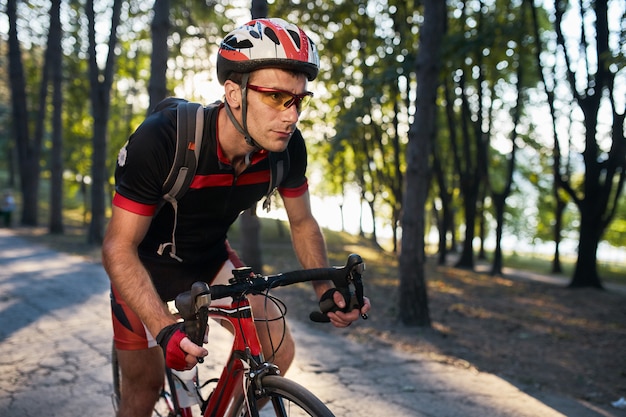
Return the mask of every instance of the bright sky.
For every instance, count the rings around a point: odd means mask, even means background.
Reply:
[[[316,195],[315,190],[311,190],[311,203],[313,214],[321,227],[337,231],[341,231],[341,220],[342,214],[339,205],[339,198],[335,197],[325,197],[320,194]],[[360,199],[357,193],[350,193],[344,201],[344,211],[343,215],[345,230],[350,233],[355,234],[359,232],[359,221],[361,214],[359,203]],[[275,207],[268,213],[259,206],[257,213],[259,217],[270,218],[278,218],[282,220],[288,220],[284,209]],[[364,205],[363,216],[363,227],[366,232],[372,232],[372,221],[369,208]],[[381,232],[384,237],[392,231],[385,229]]]

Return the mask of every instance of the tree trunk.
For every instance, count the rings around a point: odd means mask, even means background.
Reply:
[[[485,244],[486,237],[487,231],[487,227],[485,215],[485,197],[484,193],[480,193],[482,194],[479,200],[480,202],[480,206],[478,211],[479,221],[479,234],[480,244],[477,258],[480,260],[486,260],[487,258]]]
[[[88,244],[101,244],[104,236],[105,216],[105,196],[108,177],[106,166],[107,150],[107,138],[108,132],[107,127],[110,111],[110,93],[113,81],[115,60],[115,47],[117,43],[117,36],[116,31],[120,21],[121,8],[123,0],[114,0],[111,21],[111,28],[108,45],[108,53],[103,74],[99,69],[96,59],[95,14],[92,0],[87,0],[86,11],[89,22],[89,64],[90,92],[92,108],[92,116],[94,121],[92,142],[93,150],[92,161],[91,220],[88,232]]]
[[[374,201],[372,200],[368,200],[367,202],[370,209],[371,214],[372,218],[372,232],[370,238],[371,243],[376,247],[380,249],[380,245],[379,244],[378,245],[376,219],[377,221]]]
[[[455,266],[459,268],[470,269],[471,271],[474,267],[474,255],[473,242],[475,235],[476,203],[476,194],[469,193],[473,190],[470,188],[466,190],[463,196],[464,214],[465,212],[464,220],[466,225],[461,254]]]
[[[424,5],[424,23],[421,29],[419,51],[416,62],[417,78],[417,87],[415,103],[417,109],[409,133],[409,142],[407,148],[407,166],[403,207],[402,227],[403,231],[399,268],[400,283],[399,288],[399,318],[404,324],[427,327],[431,326],[425,275],[426,260],[424,239],[426,211],[425,203],[428,194],[430,175],[430,166],[429,161],[434,137],[436,114],[436,96],[439,83],[440,53],[442,40],[446,24],[446,2],[439,0],[425,0]]]
[[[561,154],[558,131],[556,123],[557,117],[554,102],[555,99],[554,88],[549,86],[554,84],[554,68],[552,68],[552,84],[548,83],[543,70],[544,66],[541,59],[542,45],[539,29],[537,10],[532,0],[524,0],[525,5],[530,9],[531,15],[535,47],[535,58],[537,65],[539,75],[546,94],[551,117],[553,140],[553,184],[552,191],[555,202],[554,212],[555,220],[553,231],[553,237],[555,245],[554,258],[553,256],[551,272],[557,274],[562,272],[562,267],[560,257],[560,249],[563,215],[566,205],[560,194],[559,178],[561,167]]]
[[[404,175],[402,171],[401,164],[403,157],[401,151],[401,136],[398,132],[400,131],[399,124],[400,124],[398,116],[401,112],[398,99],[394,103],[394,108],[393,127],[394,125],[393,145],[394,165],[392,178],[393,202],[392,226],[393,238],[393,253],[398,255],[398,233],[401,222],[403,190]],[[398,94],[397,84],[393,84],[393,89],[394,93]]]
[[[553,237],[555,245],[555,249],[550,271],[554,274],[559,274],[563,272],[560,256],[560,245],[562,238],[562,230],[563,216],[566,205],[565,203],[559,194],[559,188],[556,182],[556,177],[555,179],[555,183],[553,187],[553,193],[556,201],[555,214],[555,222],[553,232]]]
[[[152,36],[151,68],[148,92],[150,101],[148,113],[151,113],[155,106],[168,95],[166,76],[167,70],[168,53],[169,49],[167,44],[170,28],[169,13],[170,15],[170,0],[155,0],[153,7],[154,14],[151,26]]]
[[[53,90],[52,105],[53,109],[52,132],[52,146],[50,167],[51,173],[50,182],[51,182],[50,205],[49,230],[50,234],[63,234],[64,230],[63,221],[63,142],[62,124],[63,96],[62,50],[61,46],[62,34],[62,29],[60,19],[60,8],[61,0],[52,0],[50,14],[49,46],[50,54],[50,67],[52,79]]]
[[[503,266],[501,244],[503,227],[504,217],[504,210],[505,198],[498,198],[498,202],[494,201],[494,205],[496,206],[496,219],[497,223],[496,228],[496,245],[494,253],[494,257],[490,274],[493,276],[500,275],[502,274],[502,264]]]
[[[439,192],[439,198],[441,202],[441,209],[437,210],[438,226],[438,234],[439,238],[438,247],[438,265],[445,265],[448,251],[447,232],[451,230],[452,216],[452,209],[451,204],[452,196],[448,191],[448,187],[439,155],[434,149],[432,153],[433,169],[437,181]]]
[[[588,287],[603,288],[597,269],[597,250],[599,241],[602,231],[596,216],[589,218],[591,214],[585,214],[581,213],[581,221],[579,242],[578,255],[577,261],[572,279],[569,286],[573,288],[582,287]]]
[[[582,57],[578,57],[581,68],[596,67],[595,73],[587,76],[587,85],[579,86],[577,81],[584,77],[577,77],[570,62],[570,54],[561,28],[566,4],[557,2],[555,18],[555,28],[557,35],[557,42],[563,52],[568,83],[576,102],[582,111],[585,131],[585,146],[582,153],[585,169],[582,193],[574,189],[568,178],[561,175],[558,180],[560,185],[572,198],[578,206],[581,216],[578,257],[576,266],[570,287],[602,287],[597,271],[597,246],[604,232],[614,217],[626,177],[626,141],[624,137],[624,113],[617,113],[617,104],[613,95],[615,88],[615,74],[610,71],[610,59],[617,52],[609,49],[608,0],[598,0],[592,3],[595,16],[595,50],[583,48],[585,39],[577,53],[583,52]],[[607,107],[611,112],[603,111],[603,116],[612,116],[612,122],[610,138],[611,146],[608,153],[602,150],[599,141],[608,139],[610,135],[598,135],[598,118],[603,101],[607,102]],[[594,56],[589,55],[593,50]]]
[[[452,141],[453,151],[455,155],[455,166],[460,179],[459,183],[463,200],[465,232],[461,255],[456,264],[458,268],[474,269],[474,255],[473,242],[475,235],[475,227],[477,212],[477,204],[480,188],[481,171],[484,167],[483,158],[484,147],[482,135],[482,125],[480,116],[479,121],[473,122],[473,117],[470,110],[465,83],[465,75],[461,75],[459,81],[459,89],[462,95],[461,114],[462,142],[463,150],[461,151],[454,141]]]
[[[25,76],[17,30],[17,0],[8,0],[6,10],[9,21],[8,58],[9,64],[9,73],[15,144],[17,149],[22,199],[22,211],[20,224],[24,226],[38,226],[38,198],[40,167],[41,137],[36,134],[32,138],[30,134],[29,121],[30,117],[28,112]],[[44,67],[43,76],[47,73]],[[42,79],[42,83],[47,82]],[[40,108],[44,108],[40,103]]]
[[[497,224],[496,229],[496,245],[491,273],[491,275],[501,275],[503,260],[501,243],[504,226],[504,215],[506,207],[506,201],[511,192],[513,181],[513,176],[515,169],[515,163],[517,147],[516,143],[517,135],[517,130],[523,109],[523,88],[525,79],[524,66],[522,63],[523,57],[522,52],[519,48],[517,52],[518,60],[516,74],[516,84],[517,95],[512,117],[512,129],[510,137],[511,141],[511,152],[508,158],[506,183],[502,191],[498,192],[492,189],[492,199],[495,207]],[[522,45],[522,40],[518,39],[518,45]],[[520,21],[524,22],[524,13]]]

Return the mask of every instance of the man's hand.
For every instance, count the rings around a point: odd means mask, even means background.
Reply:
[[[195,344],[183,333],[184,323],[177,323],[165,327],[159,333],[156,339],[159,344],[163,349],[165,358],[166,366],[179,371],[191,369],[198,363],[198,358],[202,358],[208,354],[207,350]]]
[[[349,326],[353,322],[359,319],[361,315],[367,313],[371,307],[370,300],[366,297],[364,297],[364,306],[360,310],[354,309],[347,313],[340,311],[326,313],[331,322],[336,327],[341,328]],[[346,304],[343,297],[339,291],[334,291],[333,298],[334,303],[341,309],[345,308]]]

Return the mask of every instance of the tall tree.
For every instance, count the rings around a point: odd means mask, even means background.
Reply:
[[[51,0],[50,23],[48,47],[50,60],[50,67],[53,93],[52,100],[52,149],[50,158],[51,188],[50,199],[49,232],[53,234],[60,234],[64,233],[63,220],[63,134],[62,130],[63,98],[63,86],[62,49],[61,45],[62,37],[62,30],[60,16],[61,0]]]
[[[297,18],[319,38],[322,66],[328,70],[320,72],[319,81],[326,82],[322,98],[318,103],[318,122],[307,140],[311,147],[318,147],[333,158],[329,163],[332,169],[324,170],[324,182],[333,185],[326,188],[335,190],[342,189],[338,182],[347,181],[353,183],[359,191],[361,201],[367,204],[373,223],[370,239],[376,243],[379,223],[390,224],[395,234],[398,225],[403,191],[404,159],[413,88],[414,58],[418,36],[411,26],[421,18],[417,1],[390,1],[387,7],[365,0],[338,3],[325,0],[318,3],[318,7],[311,9],[307,3],[296,4],[284,2],[281,11]],[[335,167],[343,165],[353,167],[343,176]],[[394,247],[398,242],[394,237]]]
[[[166,77],[167,71],[167,64],[169,56],[168,40],[170,33],[170,0],[155,0],[153,7],[153,19],[151,24],[152,34],[152,47],[150,69],[150,78],[148,87],[148,91],[150,102],[148,113],[150,113],[157,103],[164,99],[168,94]]]
[[[507,158],[507,164],[505,176],[505,184],[497,191],[493,185],[493,181],[490,181],[490,187],[495,211],[496,225],[496,244],[491,271],[491,275],[501,275],[503,263],[502,246],[502,239],[504,227],[504,215],[506,207],[506,201],[511,192],[513,183],[513,176],[515,169],[517,145],[516,141],[518,133],[517,131],[523,106],[522,93],[523,84],[524,66],[521,59],[517,61],[517,96],[516,103],[512,110],[513,125],[511,133],[511,151]]]
[[[524,92],[526,88],[527,76],[527,68],[531,66],[533,62],[530,48],[535,46],[527,41],[528,37],[524,30],[520,30],[520,22],[522,28],[526,28],[527,17],[526,8],[518,7],[514,9],[509,9],[505,15],[502,32],[510,34],[504,46],[509,52],[505,55],[511,57],[509,66],[514,70],[515,74],[509,82],[512,88],[511,95],[515,94],[515,101],[508,106],[511,119],[511,130],[510,134],[511,150],[506,157],[506,167],[493,175],[488,175],[487,179],[495,212],[496,228],[494,257],[491,270],[491,275],[501,275],[503,263],[502,242],[506,205],[506,201],[512,191],[518,146],[517,141],[520,134],[520,122],[524,108]],[[505,102],[505,94],[501,94],[498,101]],[[493,115],[491,111],[489,115],[490,120],[489,124],[493,125]],[[495,91],[492,95],[496,96]]]
[[[260,274],[263,270],[263,265],[262,254],[260,246],[260,234],[261,226],[260,221],[256,213],[258,204],[254,204],[252,207],[242,213],[239,220],[240,224],[241,254],[242,260]],[[268,12],[268,5],[266,0],[252,0],[251,7],[251,15],[252,19],[265,18]]]
[[[460,4],[463,19],[457,20],[462,27],[457,27],[453,32],[453,44],[461,47],[461,49],[452,51],[450,74],[455,81],[456,87],[451,86],[451,81],[446,79],[444,91],[449,130],[449,136],[455,169],[459,178],[459,184],[462,197],[465,230],[462,251],[456,266],[472,269],[474,265],[474,241],[479,197],[485,176],[487,140],[483,131],[484,105],[484,91],[485,69],[483,65],[485,52],[491,49],[485,43],[488,38],[485,34],[489,26],[484,20],[483,2],[479,1],[475,6],[476,17],[472,15],[472,9],[466,0]],[[455,101],[460,101],[460,111],[458,116],[454,110]],[[466,26],[471,25],[475,27],[473,31],[468,31]],[[473,37],[469,39],[465,36],[469,33]],[[454,92],[458,93],[456,97],[452,96]]]
[[[105,66],[103,70],[99,69],[96,51],[96,20],[93,0],[87,0],[85,7],[88,20],[90,94],[93,122],[93,133],[92,142],[93,148],[92,161],[91,220],[88,235],[88,243],[95,244],[101,244],[104,236],[105,216],[105,186],[108,182],[108,178],[106,166],[107,156],[107,137],[111,98],[110,97],[114,74],[117,38],[117,29],[120,22],[121,11],[123,0],[113,0],[110,30]]]
[[[431,323],[429,311],[425,275],[425,266],[426,262],[424,237],[425,231],[426,206],[430,177],[430,158],[435,129],[436,111],[436,101],[441,63],[440,53],[446,26],[446,2],[439,0],[424,0],[424,19],[420,34],[420,43],[416,63],[417,85],[415,104],[416,111],[409,133],[409,142],[407,150],[406,190],[404,194],[402,224],[403,233],[399,267],[400,284],[399,289],[399,314],[403,324],[429,327]]]
[[[433,210],[437,219],[438,239],[438,265],[445,265],[447,259],[448,247],[448,233],[451,233],[451,241],[450,243],[453,249],[455,244],[454,237],[454,213],[453,198],[455,187],[455,176],[446,169],[447,165],[443,158],[450,153],[441,150],[442,141],[436,141],[433,143],[432,156],[432,166],[435,182],[435,189],[438,196],[433,198]],[[454,135],[455,129],[449,129],[450,134]]]
[[[562,239],[563,221],[563,217],[567,202],[562,194],[558,179],[561,174],[562,166],[562,156],[559,131],[557,127],[557,113],[555,103],[555,90],[556,84],[554,70],[554,65],[549,65],[541,61],[541,54],[544,49],[540,34],[540,27],[538,7],[534,5],[532,0],[524,0],[524,4],[531,12],[532,31],[535,44],[534,48],[535,52],[536,67],[545,92],[551,120],[551,127],[553,138],[553,155],[552,174],[553,178],[552,191],[552,197],[554,201],[554,218],[552,234],[555,246],[554,256],[552,262],[552,273],[562,273],[562,268],[560,254],[560,247]],[[568,165],[564,167],[567,169]]]
[[[464,236],[462,252],[456,266],[470,269],[474,267],[474,244],[477,220],[482,253],[488,224],[484,217],[493,199],[485,198],[489,193],[488,168],[490,164],[489,155],[490,144],[502,134],[503,125],[495,117],[503,111],[499,109],[509,101],[506,92],[510,91],[510,85],[518,83],[515,59],[518,59],[526,38],[525,25],[520,25],[514,16],[521,16],[519,1],[499,0],[494,2],[459,0],[453,13],[458,17],[451,25],[446,57],[448,76],[445,81],[444,93],[450,146],[462,198],[464,222]],[[496,193],[508,190],[503,183]],[[527,57],[520,65],[528,65]],[[515,103],[508,106],[514,110]]]
[[[570,283],[570,287],[603,287],[597,269],[597,251],[600,240],[615,214],[626,178],[626,140],[624,134],[624,123],[626,112],[623,106],[623,97],[615,97],[617,66],[613,57],[624,57],[623,52],[611,49],[608,13],[608,0],[594,0],[589,7],[583,7],[582,2],[555,1],[555,17],[554,21],[557,40],[563,54],[567,81],[572,95],[583,114],[584,138],[584,148],[582,155],[585,171],[582,187],[576,188],[571,179],[561,174],[558,179],[560,185],[571,197],[580,211],[579,243],[577,263]],[[570,13],[577,10],[580,27],[577,46],[573,49],[563,34],[564,16],[570,3],[576,3],[582,7],[572,7]],[[607,106],[606,111],[602,111],[602,117],[609,118],[608,135],[600,131],[601,123],[600,110],[603,105]],[[595,21],[595,39],[588,31],[588,21]],[[573,56],[578,56],[575,63]],[[620,101],[622,108],[618,108]]]
[[[10,87],[13,118],[14,137],[17,150],[22,201],[21,224],[25,226],[36,226],[38,222],[38,201],[41,147],[44,129],[46,101],[48,88],[50,59],[48,59],[50,52],[46,53],[42,69],[37,100],[37,109],[34,134],[31,135],[31,127],[30,122],[33,118],[28,109],[26,80],[21,48],[18,36],[17,0],[7,0],[6,11],[9,21],[8,54]]]

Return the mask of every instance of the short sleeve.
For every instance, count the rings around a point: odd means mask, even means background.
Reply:
[[[288,146],[289,160],[289,172],[278,188],[281,195],[285,197],[296,197],[302,194],[308,190],[308,184],[306,175],[307,163],[307,153],[304,139],[299,129],[297,129],[292,137]]]
[[[162,186],[168,174],[173,161],[175,149],[175,127],[172,119],[162,112],[151,115],[143,122],[131,136],[128,141],[119,152],[115,174],[116,186],[116,193],[120,195],[125,199],[141,204],[154,205],[158,203],[162,195]]]

